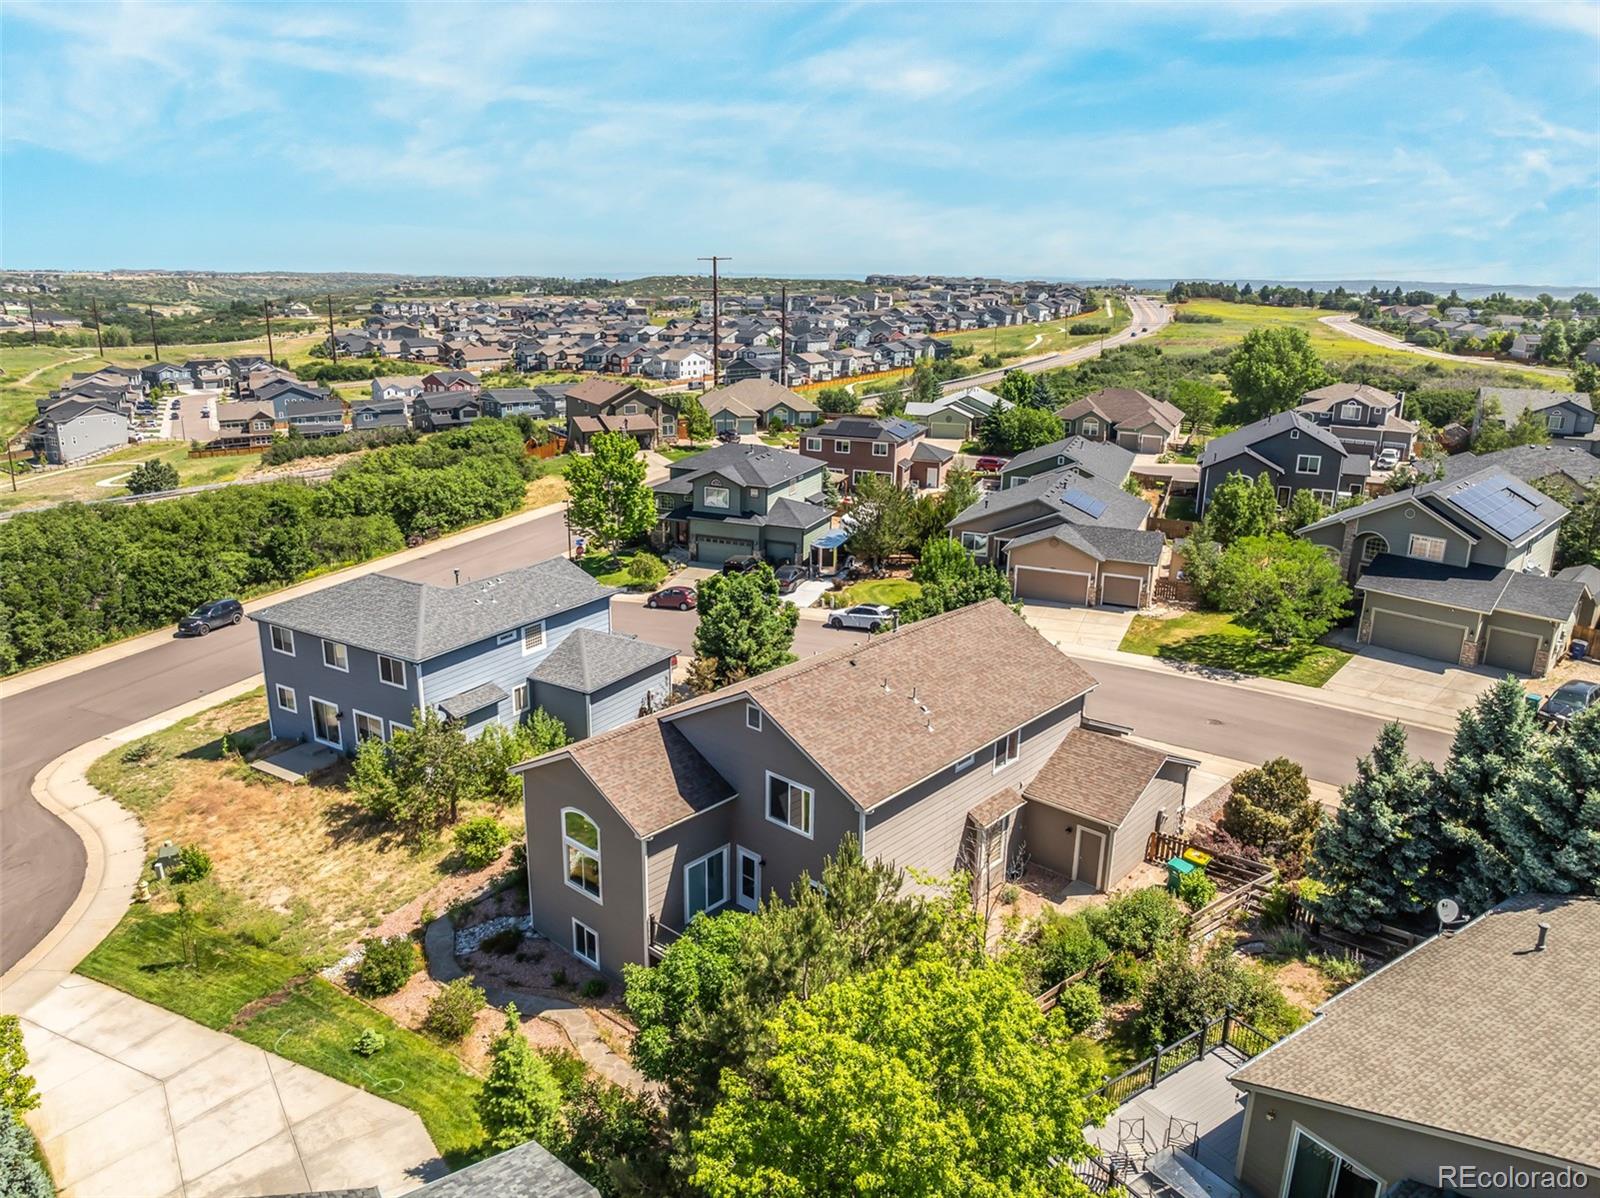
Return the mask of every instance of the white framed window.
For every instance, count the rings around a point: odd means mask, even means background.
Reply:
[[[390,739],[401,733],[410,733],[414,731],[413,726],[397,721],[391,720],[389,724]]]
[[[595,968],[600,968],[600,955],[598,935],[593,929],[574,918],[572,922],[572,952],[576,957]]]
[[[546,643],[546,630],[544,621],[522,627],[521,632],[522,653],[526,654],[542,650]]]
[[[889,456],[889,446],[887,442],[877,441],[872,442],[872,455],[878,457],[885,457]]]
[[[978,554],[986,552],[988,539],[987,534],[964,531],[960,535],[962,547],[971,553]]]
[[[849,454],[851,451],[851,442],[846,439],[835,439],[833,444],[835,453],[844,454]]]
[[[599,826],[579,809],[566,808],[561,811],[562,839],[565,863],[565,881],[568,886],[581,892],[598,902],[602,896],[601,875],[601,847]]]
[[[747,703],[745,714],[746,728],[760,732],[763,728],[762,711],[755,703]]]
[[[684,916],[685,926],[697,913],[714,911],[727,903],[728,895],[727,875],[728,847],[723,846],[688,864],[684,869]]]
[[[1559,431],[1563,427],[1564,421],[1564,414],[1559,410],[1555,410],[1547,413],[1545,419],[1547,429],[1551,431]]]
[[[496,646],[502,646],[511,643],[517,639],[518,634],[516,630],[511,630],[497,634],[496,641]]]
[[[1342,418],[1347,421],[1356,421],[1360,419],[1362,412],[1361,404],[1352,401],[1344,404],[1342,410]]]
[[[270,641],[272,649],[276,652],[291,656],[295,655],[294,635],[292,630],[272,624],[270,628]]]
[[[766,775],[767,805],[766,818],[808,838],[813,838],[814,790],[767,770]]]
[[[525,713],[530,705],[530,683],[523,683],[514,687],[512,694],[513,706],[513,713],[519,715]]]
[[[706,508],[727,509],[730,505],[730,492],[727,487],[708,485],[703,490],[703,498]]]
[[[343,746],[340,713],[337,705],[311,696],[310,701],[313,739],[320,743],[342,750]]]
[[[404,689],[407,685],[407,669],[406,664],[403,660],[380,654],[377,658],[380,681],[389,686]]]
[[[334,642],[324,639],[322,643],[322,650],[323,660],[326,667],[344,672],[349,672],[347,647],[343,643]]]
[[[822,439],[818,437],[808,437],[806,440],[806,450],[809,452],[820,453],[822,450]]]
[[[1100,427],[1097,420],[1090,418],[1086,418],[1081,423],[1081,435],[1092,437],[1098,435]]]
[[[1296,457],[1296,473],[1311,474],[1318,473],[1321,468],[1321,455],[1301,454]]]
[[[1381,1185],[1377,1179],[1301,1128],[1296,1127],[1291,1147],[1290,1164],[1284,1180],[1284,1193],[1295,1198],[1377,1198]]]
[[[1440,562],[1444,560],[1447,543],[1444,538],[1412,534],[1409,539],[1408,556],[1422,560]]]
[[[956,762],[953,768],[955,773],[961,773],[975,764],[975,754],[969,754],[968,756]]]
[[[367,740],[375,739],[380,741],[384,739],[384,724],[381,718],[359,710],[353,710],[353,719],[357,745]]]
[[[295,690],[282,684],[276,684],[275,689],[275,696],[277,704],[281,710],[291,713],[297,713],[297,698]]]
[[[996,773],[1014,763],[1019,758],[1021,730],[1018,729],[997,740],[993,746],[993,768]]]
[[[761,859],[759,854],[740,846],[737,850],[737,870],[735,900],[740,907],[752,911],[758,907],[761,895]]]

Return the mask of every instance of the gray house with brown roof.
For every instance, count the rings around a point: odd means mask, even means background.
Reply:
[[[754,907],[775,891],[782,896],[805,874],[813,878],[847,835],[860,841],[865,856],[943,877],[967,870],[982,896],[1031,862],[1091,890],[1107,889],[1141,861],[1150,831],[1181,826],[1190,761],[1127,738],[1128,729],[1089,720],[1083,709],[1094,679],[1002,604],[993,600],[916,623],[861,645],[807,659],[522,763],[531,914],[536,929],[613,976],[628,962],[646,963],[697,914]],[[1008,662],[1010,684],[979,695],[971,683],[996,661]]]
[[[1102,388],[1068,405],[1056,413],[1063,423],[1066,434],[1097,441],[1111,441],[1137,453],[1160,453],[1176,436],[1183,418],[1181,409],[1133,388]]]
[[[1593,1068],[1592,1037],[1600,1019],[1600,986],[1596,985],[1595,946],[1600,943],[1600,898],[1530,894],[1508,900],[1454,933],[1437,936],[1322,1005],[1315,1020],[1246,1063],[1230,1079],[1247,1096],[1236,1172],[1239,1182],[1258,1195],[1329,1195],[1364,1198],[1404,1194],[1467,1194],[1489,1198],[1572,1198],[1591,1192],[1600,1171],[1600,1071]]]

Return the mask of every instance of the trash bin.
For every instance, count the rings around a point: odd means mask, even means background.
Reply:
[[[1195,864],[1180,857],[1173,857],[1166,862],[1168,874],[1167,887],[1170,892],[1176,893],[1181,879],[1185,875],[1193,872],[1198,868]]]
[[[1198,867],[1204,868],[1209,865],[1212,859],[1212,855],[1198,848],[1189,847],[1181,855],[1182,859]]]
[[[1536,713],[1537,713],[1543,701],[1543,696],[1529,692],[1525,692],[1524,697],[1526,704]]]
[[[1587,657],[1588,647],[1587,642],[1581,641],[1573,641],[1569,647],[1569,655],[1574,660],[1583,660]]]

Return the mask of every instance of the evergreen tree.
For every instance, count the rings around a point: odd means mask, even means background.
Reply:
[[[695,661],[702,669],[695,677],[706,690],[736,682],[795,660],[791,650],[799,609],[779,596],[777,579],[766,564],[744,574],[712,575],[698,587],[699,615],[694,638]]]
[[[535,1051],[522,1033],[516,1005],[507,1004],[505,1027],[492,1043],[490,1069],[478,1097],[478,1112],[490,1146],[503,1151],[534,1139],[546,1145],[561,1128],[562,1092],[548,1062]]]
[[[1429,764],[1408,756],[1405,729],[1398,721],[1383,726],[1372,752],[1358,761],[1356,781],[1342,789],[1340,806],[1333,820],[1323,825],[1316,838],[1311,871],[1328,888],[1317,904],[1320,916],[1336,926],[1354,932],[1372,929],[1377,923],[1426,910],[1429,903],[1428,875],[1438,851],[1442,832],[1434,800],[1437,775]]]

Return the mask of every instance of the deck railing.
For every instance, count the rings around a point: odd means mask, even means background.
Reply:
[[[1140,1062],[1103,1084],[1096,1092],[1119,1106],[1189,1064],[1201,1059],[1209,1052],[1226,1047],[1246,1057],[1255,1057],[1276,1041],[1242,1020],[1227,1007],[1223,1014],[1207,1022],[1203,1027],[1172,1043],[1158,1049],[1155,1055]]]
[[[677,940],[681,937],[682,933],[665,925],[656,917],[652,915],[649,920],[649,950],[658,955],[664,954],[667,949]]]

